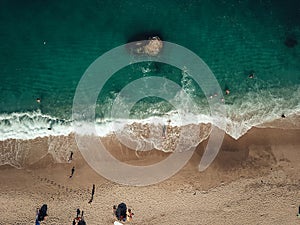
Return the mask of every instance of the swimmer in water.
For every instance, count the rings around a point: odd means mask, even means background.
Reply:
[[[249,78],[251,79],[254,78],[254,72],[251,72],[248,77]]]
[[[37,103],[40,103],[41,101],[40,97],[39,99],[38,97],[36,100]]]

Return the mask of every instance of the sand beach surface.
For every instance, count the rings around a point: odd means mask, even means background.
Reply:
[[[102,177],[90,168],[81,155],[77,148],[72,135],[65,137],[48,137],[25,141],[18,141],[18,145],[31,150],[23,156],[23,169],[17,169],[8,165],[1,166],[0,173],[0,225],[16,224],[23,225],[34,224],[35,210],[43,204],[47,204],[49,217],[41,224],[71,224],[78,208],[84,211],[86,223],[90,225],[106,225],[113,224],[115,220],[112,214],[112,206],[124,202],[135,214],[132,222],[126,224],[168,224],[204,225],[209,224],[296,224],[300,222],[296,215],[300,204],[300,181],[299,177],[300,165],[300,129],[253,128],[237,141],[226,135],[221,150],[217,157],[207,170],[201,173],[197,170],[206,142],[201,143],[186,166],[174,176],[165,181],[154,185],[142,187],[127,186],[114,183]],[[116,141],[114,137],[110,137],[103,140],[107,148],[120,160],[130,164],[143,165],[149,164],[162,160],[167,154],[156,150],[140,153],[128,149]],[[61,141],[61,162],[57,163],[49,152],[49,139]],[[93,202],[88,204],[93,183],[96,188]],[[70,150],[74,151],[73,160],[68,164],[66,160]],[[73,148],[63,149],[67,139],[70,144],[74,141]],[[73,178],[69,178],[72,166],[76,166]],[[0,142],[2,150],[8,146],[7,141]],[[15,140],[9,140],[10,144]]]

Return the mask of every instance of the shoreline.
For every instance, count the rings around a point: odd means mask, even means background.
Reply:
[[[266,225],[273,221],[277,224],[287,223],[295,224],[297,220],[296,215],[300,193],[300,188],[298,175],[300,155],[299,156],[300,140],[296,139],[300,135],[300,130],[290,130],[284,133],[279,129],[267,129],[255,128],[237,141],[226,135],[221,150],[211,165],[203,173],[197,170],[200,159],[207,142],[202,142],[197,148],[189,162],[174,176],[160,183],[143,187],[124,186],[112,182],[102,177],[90,168],[78,151],[74,151],[73,161],[69,163],[54,163],[53,157],[49,154],[24,169],[17,169],[7,166],[0,166],[0,180],[2,180],[0,190],[0,209],[3,213],[3,224],[33,224],[35,209],[45,203],[49,208],[49,217],[45,224],[67,224],[71,222],[77,208],[85,211],[85,217],[88,224],[113,224],[114,219],[111,213],[112,205],[124,202],[131,208],[136,215],[130,224],[192,224],[196,223],[207,224],[234,224],[238,221],[244,224],[252,224],[259,223],[263,217]],[[106,139],[108,145],[112,148],[110,152],[126,163],[138,165],[150,164],[165,158],[167,154],[157,150],[146,152],[142,152],[138,155],[133,151],[121,147],[111,140]],[[44,151],[42,143],[52,144],[44,139],[37,139],[33,143],[29,142],[30,147]],[[92,185],[96,185],[95,199],[92,204],[88,204]],[[72,166],[76,168],[74,177],[70,179],[69,177]],[[65,142],[67,138],[60,137],[60,143]],[[177,211],[179,218],[172,216]],[[246,216],[244,210],[248,211]]]
[[[47,161],[43,158],[49,155],[53,158],[48,163],[67,163],[71,151],[79,153],[74,134],[71,134],[67,136],[57,136],[39,137],[31,140],[9,139],[4,141],[0,141],[1,159],[0,166],[7,165],[21,169],[36,167],[40,164],[47,163]],[[300,135],[300,129],[272,128],[267,128],[253,127],[243,136],[236,140],[227,134],[225,133],[220,152],[234,152],[240,149],[248,149],[254,145],[280,145],[285,144],[300,145],[300,140],[297,139]],[[139,164],[143,161],[147,164],[152,164],[159,161],[169,155],[170,153],[155,149],[144,151],[137,151],[130,149],[119,142],[115,135],[110,135],[100,139],[102,143],[109,152],[116,158],[121,161],[128,161]],[[195,152],[202,155],[209,137],[197,145]],[[10,160],[10,163],[2,163],[6,160]],[[40,159],[44,162],[39,163]]]
[[[0,148],[2,156],[1,160],[2,160],[0,167],[7,164],[3,163],[6,159],[10,160],[10,166],[22,169],[36,167],[40,164],[63,163],[67,163],[71,151],[79,153],[74,134],[71,134],[67,136],[57,136],[41,137],[30,140],[11,139],[3,141],[0,141]],[[220,152],[229,150],[230,153],[238,150],[236,149],[245,149],[249,150],[250,145],[278,145],[287,144],[300,145],[300,140],[297,139],[300,135],[300,129],[263,128],[253,127],[243,136],[236,140],[227,134],[224,137]],[[101,139],[101,142],[110,153],[116,158],[121,161],[128,161],[139,164],[143,161],[149,164],[159,161],[169,155],[169,153],[160,150],[154,149],[147,151],[136,151],[128,148],[118,141],[116,135],[110,135]],[[200,153],[205,147],[209,138],[207,138],[196,147],[196,152]],[[45,157],[49,154],[53,158],[47,163]],[[122,154],[118,154],[120,150]],[[44,161],[39,163],[40,160]]]

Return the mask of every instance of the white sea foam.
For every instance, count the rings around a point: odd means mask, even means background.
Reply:
[[[0,140],[13,139],[24,139],[22,140],[33,139],[39,137],[43,137],[51,135],[57,136],[62,135],[67,135],[72,132],[72,126],[70,126],[70,121],[61,120],[52,116],[43,114],[38,111],[33,112],[25,112],[21,113],[1,114],[0,117]]]
[[[237,97],[233,95],[229,96],[226,100],[225,108],[226,112],[226,117],[224,118],[216,113],[212,116],[208,113],[206,109],[199,109],[200,115],[195,111],[189,111],[189,104],[193,104],[193,102],[181,101],[180,108],[160,116],[153,116],[143,119],[113,119],[109,118],[103,119],[98,119],[90,124],[91,129],[78,131],[82,134],[95,134],[99,136],[104,137],[116,131],[119,131],[128,125],[135,123],[159,125],[164,125],[171,119],[171,125],[180,127],[194,124],[211,124],[218,127],[234,138],[237,139],[246,133],[252,126],[269,127],[273,126],[272,121],[280,119],[283,112],[286,116],[286,121],[295,126],[300,123],[292,119],[298,120],[300,113],[300,87],[292,89],[284,89],[276,90],[277,96],[269,90],[263,90],[259,92],[249,92],[243,96]],[[66,136],[73,132],[74,125],[71,119],[65,120],[48,115],[43,114],[38,110],[33,112],[24,112],[5,114],[0,114],[0,140],[15,139],[21,139],[25,140],[48,136]],[[217,96],[207,101],[220,101]],[[222,126],[226,120],[226,127]],[[284,127],[284,122],[279,125]],[[147,115],[152,114],[148,110]]]
[[[212,124],[222,129],[222,126],[218,126],[225,120],[226,124],[225,132],[234,138],[237,139],[246,133],[252,126],[268,127],[272,127],[272,121],[280,119],[281,111],[285,113],[286,117],[291,118],[299,118],[300,113],[300,109],[295,110],[287,109],[284,112],[280,107],[278,108],[274,107],[265,112],[258,114],[256,110],[240,110],[244,108],[235,108],[234,106],[227,106],[226,108],[228,112],[226,118],[213,117],[209,115],[196,115],[192,113],[185,113],[181,119],[177,112],[173,111],[161,117],[156,116],[143,119],[97,119],[94,123],[90,123],[89,126],[92,129],[79,130],[79,133],[84,135],[93,134],[103,137],[123,129],[128,125],[135,123],[159,125],[167,124],[167,120],[171,120],[171,125],[180,127],[182,126],[202,124]],[[70,120],[63,120],[47,115],[42,114],[39,112],[28,112],[24,113],[0,114],[0,140],[3,141],[9,139],[20,139],[25,140],[34,139],[38,137],[55,136],[66,136],[73,132],[73,122]],[[296,120],[294,123],[289,120],[291,123],[296,124]],[[243,104],[239,106],[243,107]]]
[[[88,129],[77,130],[78,134],[87,135],[93,134],[102,137],[115,134],[122,143],[137,150],[149,150],[153,148],[167,152],[173,151],[177,144],[179,135],[184,136],[181,140],[182,149],[188,149],[189,147],[197,145],[208,137],[212,124],[222,129],[222,125],[226,120],[226,127],[223,128],[227,134],[236,139],[243,135],[254,126],[261,127],[300,128],[300,114],[299,99],[295,99],[293,103],[284,99],[276,99],[273,102],[259,99],[259,95],[252,97],[253,102],[235,101],[235,104],[230,104],[226,105],[227,114],[226,118],[201,114],[197,115],[184,109],[183,112],[172,111],[162,116],[155,116],[144,119],[96,119],[95,123],[79,122],[84,128],[87,124]],[[27,140],[34,139],[38,137],[48,137],[48,151],[53,157],[56,162],[66,162],[69,152],[74,146],[68,139],[68,135],[74,132],[74,123],[70,120],[64,120],[38,112],[33,112],[2,114],[0,116],[0,139],[2,142],[0,150],[0,165],[9,164],[18,168],[22,168],[24,164],[24,160],[28,152],[28,148],[23,148],[20,140]],[[166,139],[162,138],[164,125],[168,136]],[[281,118],[282,111],[286,114],[286,118]],[[293,97],[299,96],[299,92],[295,92]]]

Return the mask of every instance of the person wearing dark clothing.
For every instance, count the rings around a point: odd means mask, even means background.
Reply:
[[[44,221],[48,215],[47,214],[47,205],[45,204],[39,209],[37,209],[36,215],[37,213],[36,218],[35,225],[40,225],[40,221]]]
[[[73,154],[72,150],[71,152],[68,160],[69,164],[72,160]]]
[[[40,225],[40,221],[38,219],[39,212],[39,208],[37,208],[36,215],[35,225]]]
[[[93,184],[92,193],[91,194],[91,198],[89,202],[90,203],[92,203],[95,191],[95,184]]]
[[[73,165],[71,172],[70,178],[72,178],[74,174],[75,170],[75,167]]]
[[[117,208],[116,211],[116,216],[119,221],[126,221],[127,215],[127,207],[125,203],[120,203]]]
[[[81,217],[80,214],[80,209],[77,209],[77,213],[76,218],[74,218],[72,225],[86,225],[86,223],[83,216],[84,212],[83,210],[81,213]]]

